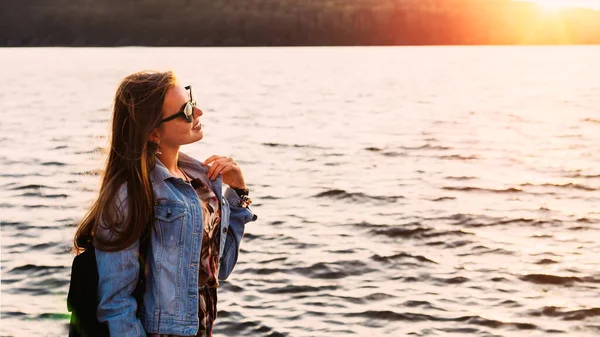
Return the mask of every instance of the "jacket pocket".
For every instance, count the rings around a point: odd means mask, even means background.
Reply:
[[[160,234],[160,244],[167,248],[172,248],[183,244],[184,237],[183,233],[186,216],[186,207],[180,203],[169,201],[161,201],[155,203],[154,214]]]

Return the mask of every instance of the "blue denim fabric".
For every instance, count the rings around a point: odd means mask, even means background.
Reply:
[[[143,307],[138,313],[137,303],[132,295],[136,285],[139,271],[138,255],[139,241],[122,251],[110,252],[95,249],[99,278],[98,291],[99,303],[97,315],[99,321],[108,323],[111,336],[135,337],[146,336],[146,332],[153,333],[195,336],[199,326],[198,309],[198,277],[203,228],[202,210],[195,190],[181,179],[172,175],[157,158],[157,164],[150,174],[154,195],[154,217],[145,273],[147,279]],[[228,278],[235,266],[246,223],[256,220],[256,216],[247,208],[240,207],[240,197],[228,187],[223,198],[221,176],[211,182],[206,176],[208,168],[198,161],[180,152],[178,164],[187,174],[200,179],[214,191],[222,205],[220,254],[218,279],[223,280]],[[125,184],[120,189],[117,200],[118,208],[127,216],[127,188]],[[95,235],[110,239],[112,235],[102,224],[102,220]]]

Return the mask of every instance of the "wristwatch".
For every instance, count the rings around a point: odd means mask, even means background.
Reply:
[[[252,200],[249,196],[249,189],[242,189],[230,187],[232,189],[233,189],[240,198],[240,206],[246,208],[251,204],[252,204]]]
[[[231,189],[233,189],[240,197],[244,195],[249,195],[249,189],[245,189],[235,188],[231,187]]]

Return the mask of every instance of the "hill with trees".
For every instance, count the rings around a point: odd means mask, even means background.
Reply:
[[[0,46],[120,46],[129,45],[152,46],[292,46],[315,45],[478,45],[535,44],[600,44],[600,11],[588,9],[564,9],[556,12],[546,11],[533,3],[502,0],[235,0],[3,0],[0,15]]]

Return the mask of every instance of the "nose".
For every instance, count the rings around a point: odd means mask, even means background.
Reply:
[[[194,115],[195,117],[200,116],[204,115],[203,114],[203,111],[199,108],[198,107],[194,107]]]

